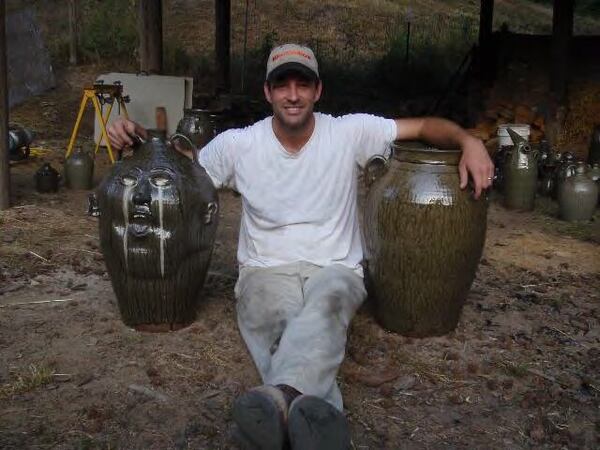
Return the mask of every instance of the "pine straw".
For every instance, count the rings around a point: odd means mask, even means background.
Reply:
[[[64,265],[70,265],[81,268],[98,269],[98,263],[102,258],[98,249],[95,225],[91,219],[81,214],[75,214],[47,207],[32,204],[14,207],[8,210],[0,212],[0,239],[3,243],[0,247],[0,257],[3,269],[10,271],[24,272],[31,275],[46,272]]]

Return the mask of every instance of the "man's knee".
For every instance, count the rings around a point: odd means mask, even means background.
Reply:
[[[305,298],[307,306],[322,309],[325,314],[332,316],[352,316],[366,296],[363,280],[351,270],[343,266],[337,265],[325,267],[312,276],[307,282],[305,286]]]
[[[267,272],[258,270],[242,275],[236,287],[237,307],[238,318],[250,328],[268,327],[285,322],[294,311],[295,305],[301,302],[301,291],[285,278],[270,276]]]

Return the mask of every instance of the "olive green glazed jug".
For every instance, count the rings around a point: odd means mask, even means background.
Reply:
[[[481,256],[486,233],[487,199],[474,200],[471,189],[460,190],[458,166],[461,155],[460,150],[441,150],[427,147],[419,143],[394,144],[394,157],[387,161],[387,169],[382,176],[375,180],[369,190],[366,201],[364,215],[367,272],[370,297],[374,300],[376,318],[386,329],[408,336],[421,337],[441,335],[453,330],[457,325],[464,301],[472,283]]]
[[[533,151],[527,141],[509,127],[507,130],[515,145],[510,150],[504,162],[504,204],[507,208],[525,211],[529,211],[534,208],[537,185],[538,168],[537,157],[537,152]]]
[[[575,174],[565,179],[560,185],[558,189],[559,214],[562,219],[568,221],[586,221],[591,219],[595,211],[598,200],[598,184],[592,179],[592,175],[588,170],[587,164],[580,162],[575,167]]]
[[[77,147],[70,157],[66,159],[64,166],[65,180],[66,186],[71,189],[80,189],[84,190],[91,189],[93,185],[94,161],[89,152]]]

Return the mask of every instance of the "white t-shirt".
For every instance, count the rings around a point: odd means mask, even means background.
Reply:
[[[218,135],[199,152],[199,160],[218,188],[229,187],[241,193],[243,205],[237,257],[240,265],[268,267],[301,261],[305,261],[322,266],[338,263],[349,267],[362,276],[361,262],[363,255],[357,212],[357,172],[373,155],[385,153],[396,136],[396,121],[366,114],[352,114],[338,117],[315,112],[315,127],[311,138],[298,153],[293,154],[286,151],[274,134],[271,116],[246,128],[228,130]]]

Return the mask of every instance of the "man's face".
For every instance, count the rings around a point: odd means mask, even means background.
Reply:
[[[291,131],[302,130],[310,121],[315,104],[319,99],[321,95],[322,87],[320,80],[314,80],[292,72],[270,82],[265,82],[264,89],[265,96],[268,102],[271,103],[275,119],[285,128]]]

